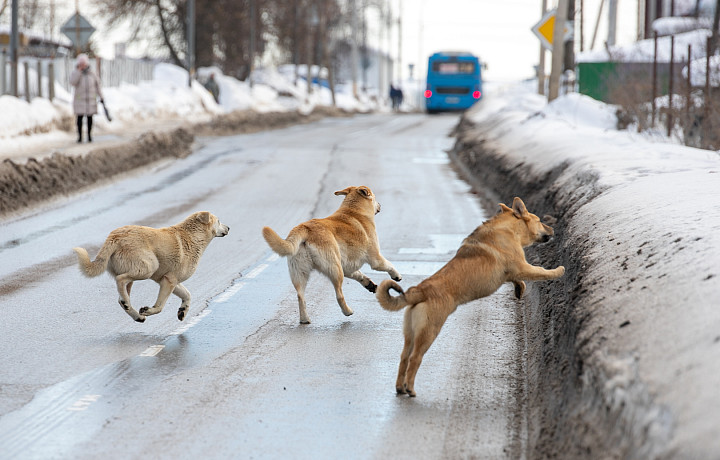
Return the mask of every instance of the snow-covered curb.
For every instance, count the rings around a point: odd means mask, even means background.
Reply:
[[[474,179],[495,190],[504,202],[521,195],[532,211],[551,214],[558,219],[555,243],[534,253],[534,262],[548,267],[563,263],[569,270],[561,282],[537,283],[525,303],[528,364],[529,458],[558,455],[562,458],[711,458],[720,451],[720,308],[720,159],[716,153],[646,140],[636,134],[614,130],[614,109],[580,95],[565,96],[552,103],[517,86],[491,94],[464,117],[452,156]]]

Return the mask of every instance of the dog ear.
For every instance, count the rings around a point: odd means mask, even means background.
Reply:
[[[335,195],[347,195],[352,191],[353,187],[347,187],[346,189],[334,192]]]
[[[519,197],[515,197],[513,202],[513,206],[512,210],[516,217],[521,218],[529,214],[526,208],[524,203]]]
[[[210,213],[208,212],[199,212],[196,217],[198,221],[204,224],[209,224],[211,221]]]
[[[358,187],[358,191],[362,196],[366,197],[370,197],[372,194],[372,193],[369,188],[365,186],[360,186],[362,187]]]
[[[500,209],[501,207],[501,212],[513,212],[513,210],[504,204],[503,203],[499,203]]]

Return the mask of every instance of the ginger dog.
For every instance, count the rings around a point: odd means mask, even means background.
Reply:
[[[144,322],[147,316],[156,314],[161,312],[171,292],[182,300],[177,316],[181,322],[189,311],[190,293],[181,283],[190,277],[195,271],[201,256],[213,238],[228,235],[229,227],[221,223],[217,217],[208,212],[196,212],[177,225],[158,229],[134,225],[121,227],[111,232],[99,252],[95,260],[91,262],[86,250],[79,247],[72,249],[77,253],[81,270],[88,277],[98,276],[106,270],[115,278],[121,306],[136,322]],[[132,307],[129,297],[133,281],[151,279],[160,285],[158,297],[153,307],[144,307],[137,311]]]
[[[381,255],[375,225],[374,216],[379,212],[381,207],[369,187],[359,186],[336,191],[334,195],[345,195],[344,199],[338,210],[327,218],[310,220],[294,227],[284,241],[272,228],[264,227],[262,231],[264,238],[273,251],[287,258],[291,281],[297,292],[301,324],[310,324],[310,319],[307,313],[304,293],[311,272],[316,269],[330,279],[334,287],[337,301],[343,313],[348,316],[353,314],[353,310],[347,305],[342,290],[344,276],[356,280],[372,293],[376,292],[377,286],[359,270],[367,262],[373,270],[384,271],[397,281],[401,280],[401,276],[393,266]]]
[[[397,311],[407,306],[404,318],[404,346],[401,356],[396,384],[396,393],[416,396],[414,385],[416,374],[425,354],[439,333],[448,316],[460,305],[492,294],[505,282],[512,282],[515,287],[515,296],[521,299],[526,287],[524,281],[549,280],[562,277],[566,269],[562,266],[549,270],[529,264],[526,260],[523,248],[535,243],[548,241],[554,233],[552,228],[542,223],[537,216],[528,212],[522,200],[515,197],[512,209],[503,204],[499,205],[503,211],[475,229],[464,241],[454,257],[432,276],[404,292],[398,284],[390,280],[382,281],[375,296],[385,310]],[[390,288],[401,294],[396,297],[390,296]]]

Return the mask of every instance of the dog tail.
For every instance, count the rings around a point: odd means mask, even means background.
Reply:
[[[110,257],[114,253],[115,247],[109,242],[107,240],[100,250],[94,261],[90,260],[88,253],[84,248],[77,247],[72,249],[77,253],[80,268],[84,275],[88,277],[95,277],[100,275],[106,270]]]
[[[296,254],[300,246],[306,239],[306,230],[301,226],[301,230],[296,228],[291,231],[287,239],[282,239],[274,230],[269,227],[264,227],[262,231],[264,238],[273,251],[282,256],[291,256]]]
[[[402,287],[396,282],[392,280],[384,280],[377,289],[376,297],[382,308],[392,311],[398,311],[408,305],[414,305],[425,300],[425,297],[421,291],[415,287],[410,288],[407,292],[403,291]],[[394,297],[388,291],[392,289],[401,294]]]

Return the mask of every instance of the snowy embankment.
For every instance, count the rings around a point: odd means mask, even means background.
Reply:
[[[568,269],[564,279],[536,284],[522,304],[525,310],[528,383],[529,458],[599,458],[715,458],[720,450],[720,295],[720,162],[719,153],[648,140],[640,134],[616,130],[614,108],[577,94],[564,96],[551,103],[519,85],[492,94],[466,114],[458,129],[458,139],[451,155],[472,178],[495,191],[502,202],[509,202],[515,195],[523,197],[530,210],[557,218],[555,240],[530,252],[529,261],[549,268],[562,264]]]

